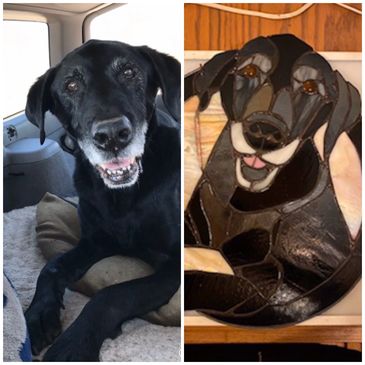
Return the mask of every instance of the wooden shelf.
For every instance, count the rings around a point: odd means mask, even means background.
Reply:
[[[196,317],[185,317],[185,324],[184,328],[185,336],[185,344],[244,343],[350,343],[361,343],[361,316],[353,316],[337,318],[322,318],[322,322],[308,321],[302,324],[289,327],[257,329],[235,327],[218,324],[203,317]]]

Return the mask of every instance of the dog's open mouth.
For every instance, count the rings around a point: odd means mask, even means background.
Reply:
[[[141,157],[130,157],[128,158],[117,158],[107,162],[97,165],[97,168],[99,171],[106,184],[110,186],[115,187],[129,186],[133,184],[137,181],[138,176],[141,171]]]
[[[240,161],[240,166],[242,177],[247,180],[251,182],[258,181],[264,179],[268,175],[272,168],[272,166],[261,159],[258,155],[254,154],[255,155],[244,155],[239,157]]]
[[[237,180],[240,186],[245,188],[251,191],[257,192],[264,191],[269,187],[278,171],[277,167],[265,161],[259,156],[256,154],[249,155],[247,154],[238,154],[236,157],[236,174]]]
[[[251,168],[256,169],[261,169],[265,167],[267,165],[266,162],[261,159],[256,155],[247,155],[249,156],[244,156],[242,159],[245,164]]]

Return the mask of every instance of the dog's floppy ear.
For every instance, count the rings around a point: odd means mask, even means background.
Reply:
[[[220,90],[221,87],[224,83],[230,72],[236,65],[238,56],[237,50],[232,50],[223,52],[216,55],[199,69],[192,72],[185,76],[184,83],[185,94],[184,97],[185,101],[196,94],[200,100],[199,107],[199,111],[205,110],[209,104],[211,98],[213,94]]]
[[[179,62],[174,58],[168,55],[161,53],[146,46],[139,47],[142,52],[150,61],[153,67],[154,72],[157,85],[161,88],[163,101],[167,109],[175,120],[180,121],[181,85],[181,67]]]
[[[350,130],[360,118],[361,114],[361,99],[358,90],[351,84],[345,81],[341,74],[336,71],[336,76],[338,95],[337,101],[331,115],[325,135],[324,141],[324,155],[327,159],[335,145],[338,138],[342,132]]]
[[[45,139],[44,115],[46,111],[50,110],[52,103],[52,99],[50,95],[50,86],[54,78],[55,73],[55,69],[51,68],[35,82],[28,93],[27,102],[26,106],[25,113],[29,121],[40,129],[40,143],[43,144]]]

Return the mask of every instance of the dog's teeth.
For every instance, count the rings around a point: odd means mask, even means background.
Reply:
[[[113,174],[112,173],[110,170],[106,170],[106,173],[109,175]]]

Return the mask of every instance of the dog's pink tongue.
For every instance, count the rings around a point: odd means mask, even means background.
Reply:
[[[125,167],[130,165],[134,162],[134,158],[119,158],[116,160],[109,162],[99,165],[104,169],[115,170],[121,169],[119,168]]]
[[[249,156],[243,157],[243,162],[244,160],[245,164],[251,167],[256,169],[260,169],[266,166],[266,163],[263,161],[257,156],[255,155],[251,155],[253,156]]]

